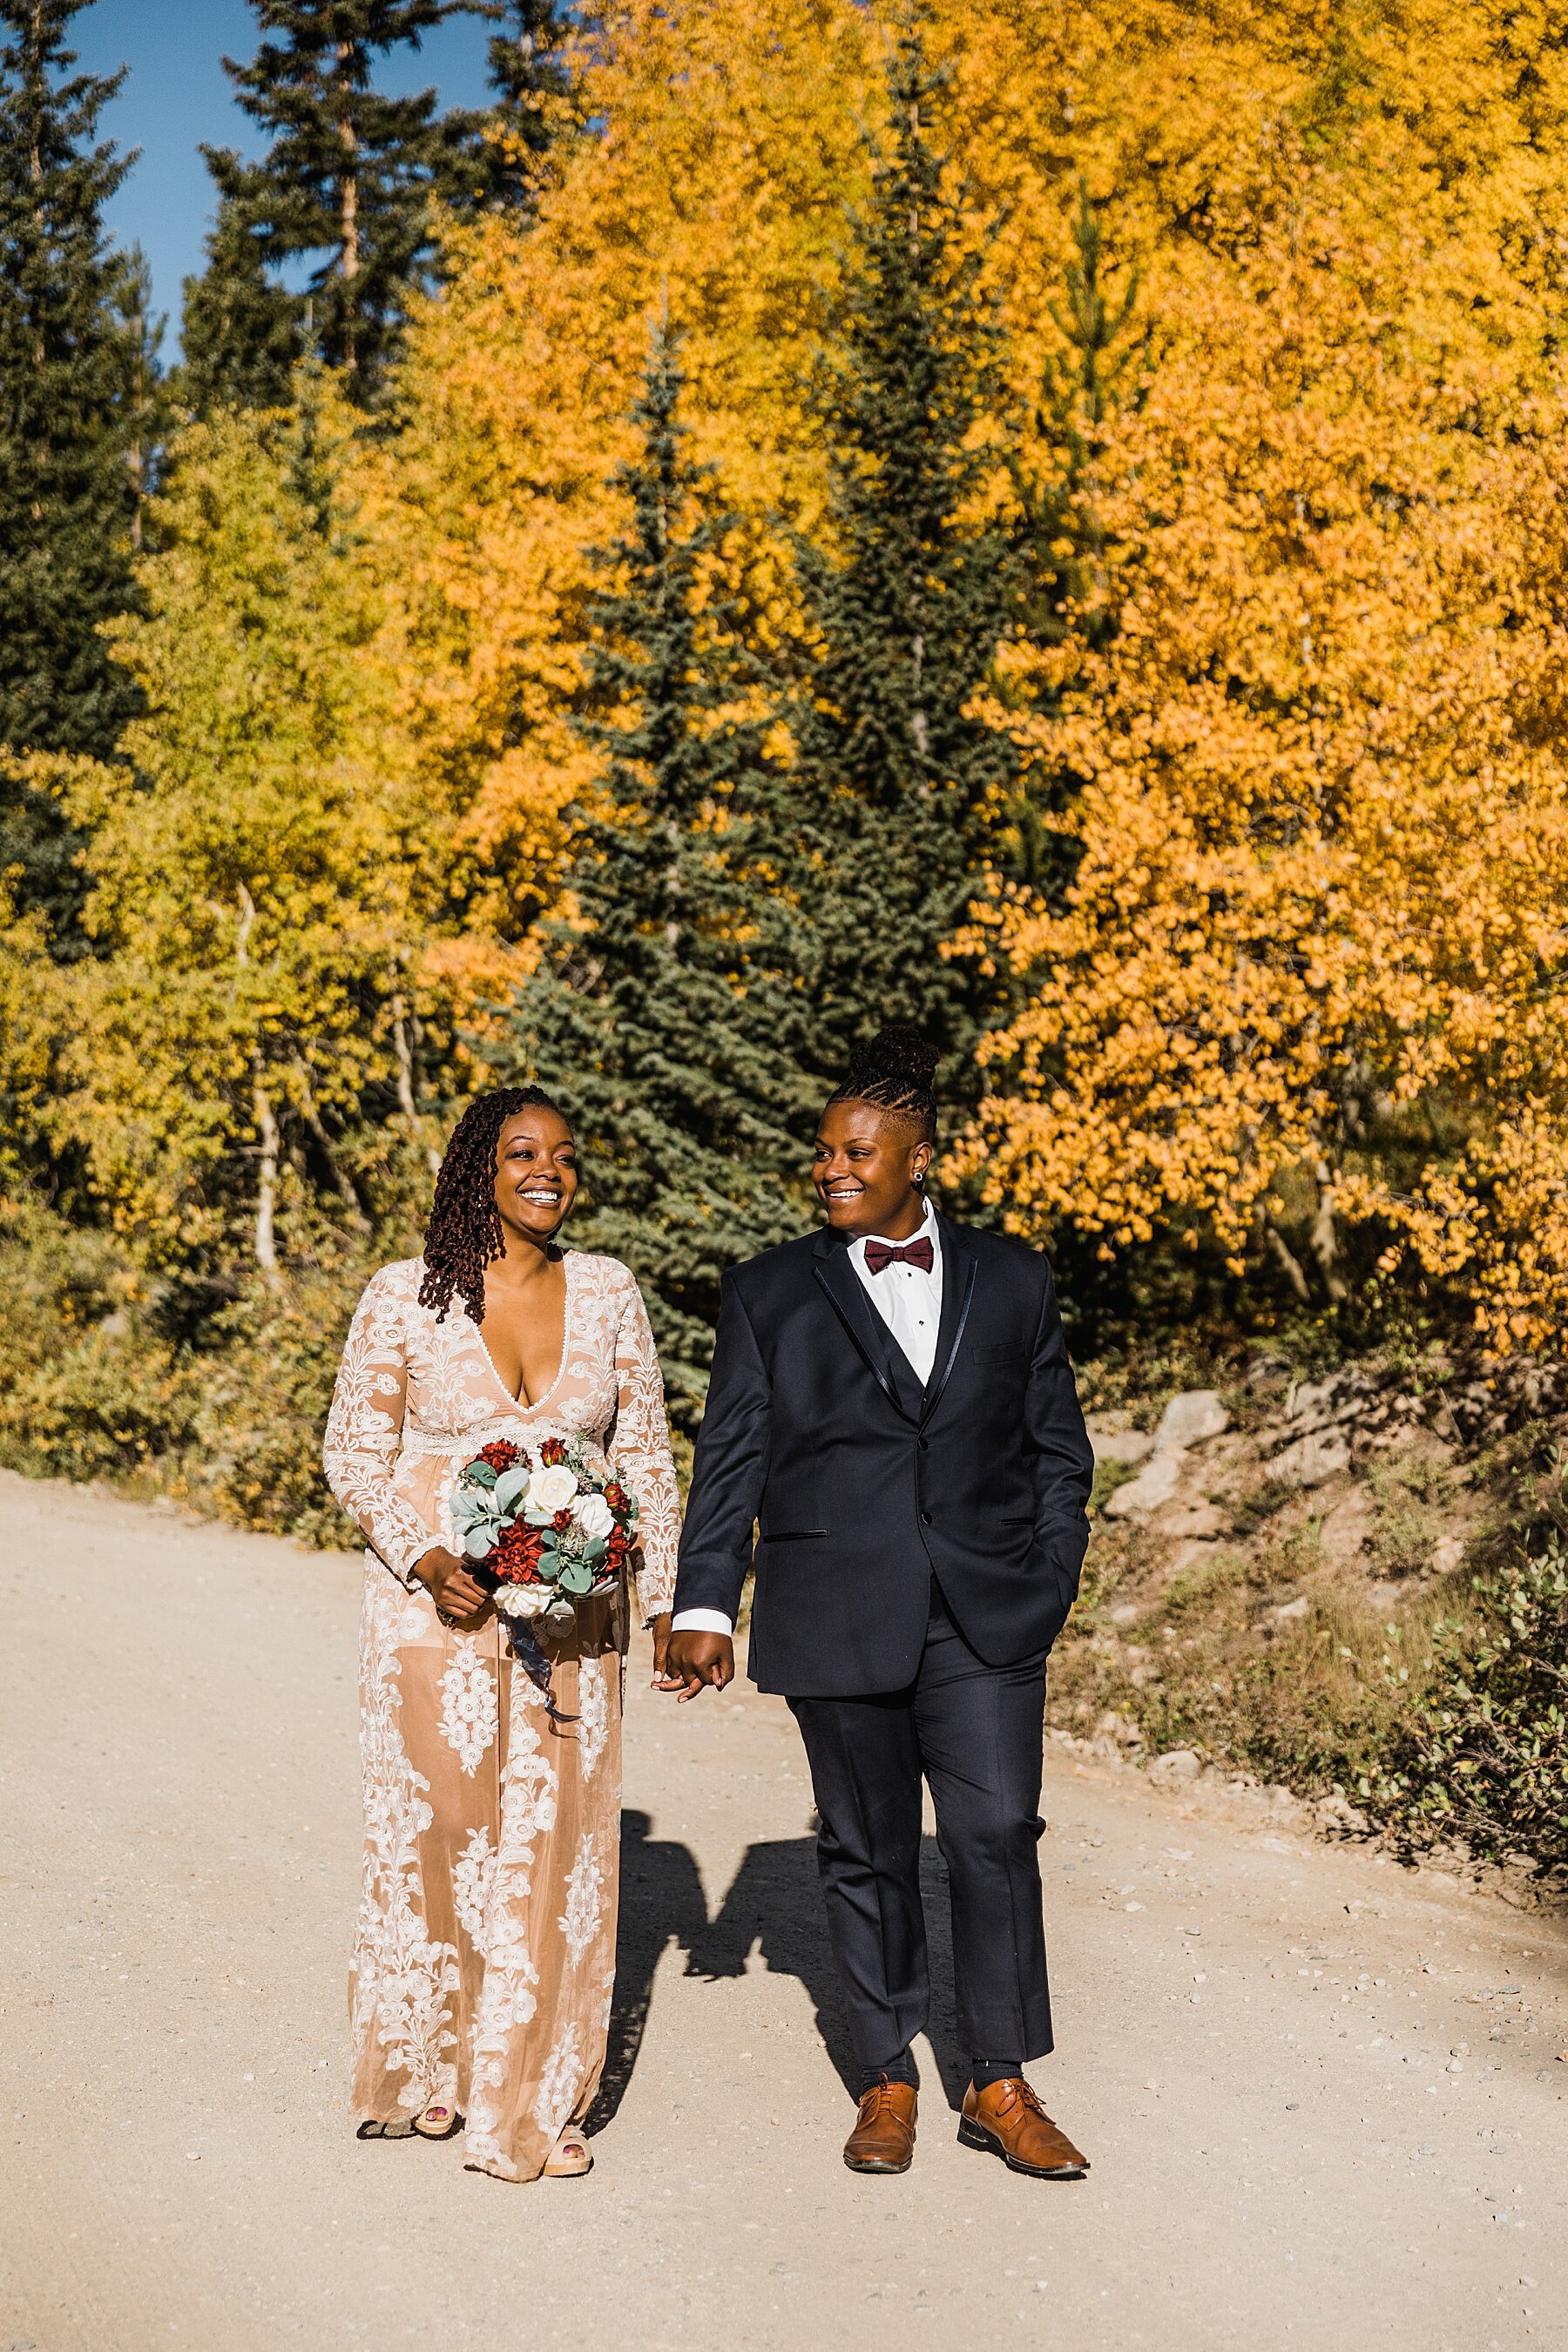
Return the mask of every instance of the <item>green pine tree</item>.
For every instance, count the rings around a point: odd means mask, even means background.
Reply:
[[[141,246],[132,247],[111,308],[121,328],[121,412],[125,439],[125,460],[131,478],[130,542],[134,556],[143,549],[146,504],[159,488],[163,456],[176,422],[168,379],[162,367],[160,355],[165,320],[152,310],[152,272]]]
[[[492,167],[480,152],[488,109],[439,111],[435,89],[393,99],[372,87],[374,63],[458,14],[489,13],[481,0],[250,0],[267,37],[248,66],[224,59],[242,108],[271,138],[266,157],[251,165],[233,151],[203,148],[220,197],[205,273],[186,282],[184,392],[195,408],[285,404],[293,364],[310,347],[344,373],[356,399],[373,403],[397,347],[410,290],[431,283],[436,259],[434,198],[472,204]],[[285,286],[279,274],[308,259],[314,264],[304,289]]]
[[[479,168],[479,202],[510,211],[525,211],[531,205],[541,163],[556,136],[557,101],[571,95],[572,77],[561,55],[562,24],[553,0],[494,0],[483,11],[503,27],[489,42],[489,83],[497,94],[496,105],[481,121],[474,157]]]
[[[156,339],[130,320],[140,311],[132,265],[106,243],[100,215],[131,163],[95,137],[99,116],[122,79],[78,74],[64,36],[85,0],[0,0],[0,745],[17,751],[109,755],[136,703],[131,682],[110,659],[100,626],[132,604],[132,536],[140,499],[132,453],[145,442]],[[0,772],[0,871],[18,870],[16,898],[47,916],[57,953],[79,952],[78,838],[51,795]]]
[[[1065,268],[1064,299],[1048,306],[1062,341],[1061,352],[1047,357],[1034,423],[1034,442],[1046,457],[1031,469],[1015,457],[1012,468],[1016,501],[1015,546],[1019,579],[1017,625],[1020,634],[1042,647],[1058,647],[1072,636],[1098,650],[1111,641],[1117,618],[1108,597],[1105,534],[1096,503],[1096,467],[1102,429],[1113,406],[1129,394],[1128,372],[1148,351],[1148,332],[1133,323],[1139,280],[1132,269],[1112,289],[1101,219],[1083,182],[1072,226],[1075,255]],[[1021,778],[1010,834],[1012,875],[1046,897],[1059,897],[1076,864],[1064,837],[1045,821],[1065,808],[1082,780],[1054,767]]]
[[[849,265],[832,358],[818,398],[831,458],[828,545],[801,552],[804,596],[821,649],[795,707],[804,854],[818,924],[813,973],[824,1071],[839,1070],[849,1045],[892,1016],[910,1019],[960,1062],[996,999],[973,961],[945,961],[939,950],[963,922],[990,855],[995,811],[1012,794],[1017,766],[1009,739],[970,714],[1010,620],[1012,568],[1005,535],[966,518],[996,458],[976,445],[975,426],[995,404],[997,337],[937,145],[943,83],[927,61],[918,19],[907,24],[889,66],[889,127]]]
[[[521,994],[512,1025],[512,1070],[549,1086],[570,1108],[584,1145],[590,1202],[576,1237],[626,1259],[646,1286],[676,1418],[692,1426],[705,1387],[721,1277],[730,1265],[801,1230],[805,1216],[805,1148],[820,1095],[797,1059],[810,1010],[796,980],[800,958],[789,908],[763,885],[784,782],[764,750],[769,720],[731,715],[751,682],[733,613],[706,596],[712,559],[727,531],[708,477],[684,457],[678,408],[682,383],[674,338],[659,331],[637,410],[643,450],[619,478],[632,507],[629,530],[602,559],[615,580],[596,600],[591,683],[583,730],[605,757],[604,801],[581,815],[580,845],[568,878],[579,919],[552,932],[543,971]]]

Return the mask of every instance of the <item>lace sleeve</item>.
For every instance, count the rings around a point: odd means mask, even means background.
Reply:
[[[679,1497],[665,1409],[663,1384],[651,1328],[640,1292],[634,1281],[629,1284],[616,1335],[616,1358],[618,1400],[615,1426],[607,1448],[608,1459],[638,1501],[641,1560],[637,1578],[639,1602],[645,1623],[670,1607],[675,1584],[679,1528]]]
[[[387,1268],[369,1283],[353,1317],[337,1377],[323,1440],[323,1465],[333,1494],[385,1566],[410,1590],[416,1585],[412,1567],[438,1539],[393,1485],[405,1402],[406,1373],[403,1323],[404,1303]]]

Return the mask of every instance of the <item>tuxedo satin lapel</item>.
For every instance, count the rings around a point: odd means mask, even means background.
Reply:
[[[917,1377],[872,1307],[850,1261],[847,1246],[824,1234],[816,1255],[816,1276],[876,1381],[903,1418],[915,1418],[906,1397],[912,1399],[920,1393]]]
[[[962,1229],[939,1214],[937,1221],[942,1253],[942,1297],[931,1375],[924,1390],[920,1418],[923,1423],[934,1412],[951,1375],[973,1301],[977,1261]]]

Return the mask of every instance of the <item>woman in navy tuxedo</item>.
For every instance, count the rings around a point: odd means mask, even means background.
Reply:
[[[684,1529],[665,1685],[687,1697],[733,1677],[732,1630],[747,1569],[755,1568],[749,1669],[760,1688],[785,1696],[807,1747],[819,1818],[818,1856],[829,1926],[863,2078],[859,2116],[844,2151],[851,2169],[899,2173],[912,2160],[918,2094],[910,2042],[926,2026],[930,1980],[918,1878],[922,1778],[929,1785],[951,1881],[958,2022],[973,2063],[961,2132],[1035,2178],[1081,2178],[1088,2162],[1045,2114],[1022,2069],[1052,2047],[1037,1851],[1047,1656],[1078,1592],[1093,1465],[1046,1258],[1016,1241],[937,1215],[922,1192],[935,1142],[934,1054],[911,1030],[883,1030],[826,1106],[813,1169],[826,1226],[735,1268],[725,1277],[710,1390]]]

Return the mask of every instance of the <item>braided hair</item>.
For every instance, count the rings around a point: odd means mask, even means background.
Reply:
[[[531,1086],[495,1088],[477,1097],[465,1110],[451,1137],[439,1171],[424,1248],[425,1270],[419,1292],[419,1304],[436,1308],[437,1321],[444,1321],[456,1292],[477,1324],[484,1319],[484,1267],[505,1254],[500,1221],[493,1194],[500,1129],[508,1119],[526,1108],[543,1108],[565,1119],[559,1108],[541,1087]]]
[[[905,1118],[918,1129],[921,1140],[934,1143],[937,1129],[933,1080],[940,1055],[910,1024],[890,1024],[879,1030],[869,1045],[854,1050],[847,1076],[828,1098],[829,1105],[847,1101],[865,1101]]]

